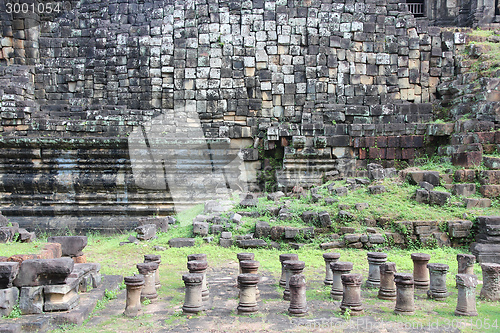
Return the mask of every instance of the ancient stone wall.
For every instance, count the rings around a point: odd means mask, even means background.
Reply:
[[[2,198],[6,215],[24,215],[27,209],[41,216],[61,215],[90,216],[89,220],[119,211],[128,216],[173,211],[165,179],[157,175],[144,182],[133,174],[134,165],[163,164],[161,172],[168,173],[164,162],[151,158],[151,140],[160,139],[165,146],[174,138],[222,140],[230,145],[223,148],[203,148],[198,155],[235,154],[239,148],[244,148],[241,180],[254,183],[260,166],[258,146],[267,151],[283,150],[285,171],[277,176],[285,186],[300,182],[317,182],[329,170],[353,176],[365,158],[414,160],[416,150],[424,147],[423,136],[431,119],[438,84],[452,80],[457,72],[456,55],[465,48],[465,33],[432,26],[425,20],[416,20],[405,5],[396,0],[220,1],[207,0],[185,1],[104,1],[66,1],[57,14],[8,14],[2,9],[0,64],[1,97],[2,137],[3,191],[10,194]],[[137,152],[130,153],[130,140],[144,140]],[[23,155],[22,168],[11,159]],[[182,174],[192,174],[192,169],[180,167]],[[366,137],[384,137],[372,142]],[[376,149],[366,150],[376,141]],[[138,183],[150,184],[143,189]],[[186,202],[197,199],[191,195]]]

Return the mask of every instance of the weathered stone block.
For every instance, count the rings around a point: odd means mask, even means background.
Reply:
[[[468,197],[476,193],[476,185],[475,183],[471,183],[469,184],[453,184],[452,191],[453,194],[455,195]]]
[[[370,194],[381,194],[387,191],[387,189],[382,185],[375,185],[368,187],[368,189]]]
[[[10,288],[4,289],[0,289],[0,316],[8,316],[12,311],[14,307],[17,303],[18,302],[19,292],[18,288],[14,287]]]
[[[383,244],[385,241],[385,239],[384,235],[380,234],[371,234],[369,235],[368,236],[368,241],[372,244]]]
[[[480,188],[480,192],[482,196],[489,198],[496,198],[500,197],[500,185],[482,185]]]
[[[414,185],[418,185],[420,182],[425,181],[435,186],[439,186],[440,185],[440,181],[439,172],[435,171],[413,171],[415,172],[410,172],[408,175],[408,180],[410,184]]]
[[[255,237],[258,238],[266,238],[270,236],[271,230],[270,224],[264,221],[258,221],[255,226]]]
[[[479,172],[479,174],[478,178],[480,183],[484,185],[500,185],[500,170],[484,170]]]
[[[33,259],[25,260],[21,263],[18,275],[14,281],[14,285],[18,287],[28,287],[44,285],[63,284],[68,275],[72,272],[74,265],[72,258],[59,258],[57,259]]]
[[[36,234],[33,232],[29,232],[25,229],[23,228],[19,228],[18,231],[18,241],[24,243],[30,243],[36,239]]]
[[[308,224],[312,224],[316,222],[318,218],[318,213],[314,211],[307,211],[303,212],[301,217],[304,222]]]
[[[329,242],[320,244],[320,248],[323,250],[325,250],[337,248],[344,248],[346,243],[338,241],[332,241],[334,242]]]
[[[281,191],[276,191],[278,192],[270,193],[267,195],[267,199],[271,201],[277,201],[281,198],[285,196],[285,194]]]
[[[11,242],[14,240],[15,233],[16,231],[14,228],[10,227],[0,227],[0,243],[4,243]]]
[[[87,243],[87,236],[53,236],[55,237],[50,237],[46,240],[51,243],[57,243],[61,244],[61,250],[63,256],[75,257],[83,255],[82,250],[86,247]]]
[[[72,309],[78,305],[80,298],[76,290],[78,286],[78,279],[67,279],[69,280],[66,284],[56,285],[48,285],[44,286],[44,311],[48,312],[53,311],[67,311]]]
[[[13,282],[17,275],[19,270],[19,263],[17,262],[0,262],[0,289],[4,289],[13,287],[12,286]]]
[[[233,240],[231,239],[226,239],[220,238],[219,243],[220,246],[226,248],[228,248],[232,246],[233,244]]]
[[[350,243],[360,242],[361,235],[359,234],[345,234],[344,236],[344,240],[346,244],[352,244]]]
[[[480,208],[491,207],[491,199],[485,198],[475,199],[477,198],[465,198],[464,201],[466,208],[473,208],[478,207]]]
[[[483,159],[483,160],[485,167],[491,169],[496,170],[500,170],[500,158],[496,157],[487,157],[486,155]]]
[[[146,224],[148,225],[143,225],[136,228],[135,230],[137,233],[137,238],[140,240],[149,240],[155,237],[156,237],[156,225],[154,224]]]
[[[447,192],[431,191],[429,191],[429,204],[434,205],[443,206],[448,203],[449,200],[451,196],[451,194]]]
[[[471,221],[463,220],[465,221],[458,220],[456,221],[449,221],[448,224],[448,231],[450,236],[454,238],[465,238],[469,236],[472,228],[473,224]]]
[[[326,227],[330,227],[332,223],[331,222],[330,216],[328,212],[324,211],[318,213],[318,216],[321,227],[326,228]]]
[[[249,248],[260,248],[267,247],[267,242],[261,239],[243,239],[241,240],[236,240],[236,246],[246,249]]]
[[[172,247],[176,248],[185,247],[193,247],[195,244],[195,239],[193,238],[174,238],[169,240],[169,246]]]
[[[19,305],[20,310],[23,315],[30,314],[39,314],[43,313],[44,298],[43,295],[43,286],[36,287],[24,287],[20,288]]]
[[[193,225],[193,234],[201,236],[207,236],[209,232],[209,224],[206,222],[194,222]]]

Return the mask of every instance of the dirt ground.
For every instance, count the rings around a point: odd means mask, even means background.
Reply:
[[[287,315],[288,302],[282,300],[282,293],[276,286],[275,276],[261,271],[259,313],[248,316],[236,315],[236,309],[238,302],[238,290],[236,286],[236,279],[238,267],[236,262],[230,262],[223,267],[215,269],[210,268],[207,275],[210,291],[210,304],[204,313],[194,316],[187,316],[181,313],[181,305],[173,307],[168,302],[171,296],[160,298],[150,304],[143,306],[144,314],[136,318],[126,318],[122,316],[125,304],[125,291],[121,291],[117,299],[111,300],[105,309],[96,314],[84,326],[85,332],[205,332],[395,332],[399,333],[410,332],[460,332],[460,330],[450,327],[433,319],[428,323],[417,321],[412,317],[404,317],[397,321],[382,320],[376,313],[384,313],[381,307],[394,308],[394,302],[375,300],[376,291],[363,290],[362,297],[367,300],[364,304],[367,315],[342,319],[339,315],[340,301],[323,300],[313,299],[308,301],[309,315],[302,318],[295,318]],[[316,288],[319,293],[327,294],[322,281],[308,281],[308,288]],[[428,303],[424,294],[417,295],[416,303]],[[178,294],[184,296],[184,290],[180,287]]]

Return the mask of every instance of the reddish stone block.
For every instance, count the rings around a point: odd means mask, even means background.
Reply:
[[[75,264],[76,263],[87,263],[86,255],[84,253],[82,256],[72,257],[72,258]]]
[[[363,148],[359,148],[358,153],[359,159],[366,159],[367,157],[367,150]]]
[[[385,159],[386,152],[386,148],[369,147],[369,158],[372,159]]]
[[[14,255],[8,258],[7,262],[17,262],[21,263],[25,260],[33,259],[37,259],[38,256],[34,254],[20,254],[18,255]]]
[[[456,182],[465,183],[469,183],[474,182],[476,177],[475,170],[469,169],[459,169],[461,170],[456,170],[454,174],[454,179]]]
[[[377,147],[381,148],[385,148],[388,147],[388,141],[386,136],[380,136],[375,139],[377,139],[376,141]]]
[[[486,154],[491,154],[495,153],[497,149],[497,145],[495,144],[483,144],[483,152]]]
[[[387,147],[396,148],[400,147],[400,137],[396,136],[388,136],[387,139]]]
[[[395,151],[395,159],[399,160],[402,159],[402,149],[400,148],[396,148]]]
[[[500,132],[498,131],[496,132],[495,133],[495,143],[500,144]]]
[[[288,146],[289,144],[288,139],[285,137],[281,137],[281,146],[284,147]]]
[[[474,133],[477,135],[479,143],[483,143],[490,144],[495,142],[495,132],[476,132],[478,133]]]
[[[482,151],[469,151],[465,152],[462,152],[453,154],[452,157],[452,164],[457,166],[466,167],[471,167],[478,166],[481,164],[482,160]]]
[[[480,192],[483,197],[490,198],[496,198],[500,197],[500,185],[482,185],[480,188]]]
[[[386,148],[386,159],[392,160],[396,159],[396,148]]]
[[[369,148],[370,147],[376,147],[376,138],[374,137],[365,137],[365,147]]]
[[[62,245],[58,243],[47,243],[44,248],[41,252],[39,256],[38,255],[39,259],[53,259],[60,258],[62,255]]]
[[[408,148],[406,149],[402,149],[402,159],[414,159],[415,155],[415,149],[413,148]]]

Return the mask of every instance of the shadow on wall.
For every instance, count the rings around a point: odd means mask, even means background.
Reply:
[[[196,110],[188,110],[184,108],[175,108],[134,129],[128,139],[129,152],[133,174],[137,186],[145,189],[170,191],[176,212],[207,200],[229,200],[233,192],[248,192],[247,175],[241,151],[230,148],[230,139],[226,138],[210,139],[205,136]]]

